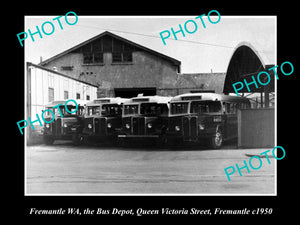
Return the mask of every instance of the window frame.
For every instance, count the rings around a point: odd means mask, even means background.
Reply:
[[[133,63],[133,55],[134,47],[129,44],[125,43],[122,41],[114,39],[112,39],[112,64],[120,64]],[[121,60],[116,60],[116,54],[118,54],[120,59]],[[124,57],[124,54],[128,54],[127,57]],[[130,59],[131,60],[126,60],[126,59]]]
[[[54,101],[55,97],[54,87],[48,87],[48,102],[50,102]],[[51,94],[50,96],[50,92],[52,92]],[[52,98],[49,97],[52,96]]]
[[[95,65],[93,64],[99,65],[104,64],[104,58],[103,43],[103,39],[100,39],[93,42],[89,43],[81,48],[81,52],[83,55],[83,65]],[[95,45],[96,43],[99,44],[100,44],[96,49]],[[89,56],[89,60],[85,59]],[[101,59],[96,61],[97,57],[99,59]],[[99,56],[96,56],[97,55]]]

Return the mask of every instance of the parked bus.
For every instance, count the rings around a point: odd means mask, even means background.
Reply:
[[[54,121],[50,123],[46,123],[43,129],[43,139],[44,143],[49,145],[54,143],[55,140],[72,140],[75,145],[80,144],[80,135],[79,135],[82,131],[83,126],[82,122],[84,111],[85,101],[80,100],[76,100],[78,107],[77,111],[74,113],[69,113],[65,108],[65,104],[68,100],[62,100],[60,101],[54,101],[46,105],[45,109],[49,109],[53,111],[55,115]],[[67,107],[70,112],[74,111],[76,109],[76,105],[72,102],[67,104]],[[53,116],[48,110],[45,114],[45,120],[50,121],[53,119]],[[63,104],[58,108],[52,108],[59,104]]]
[[[86,114],[84,120],[84,126],[82,134],[83,139],[85,143],[98,142],[102,142],[106,141],[111,142],[117,140],[117,131],[120,130],[122,122],[122,106],[124,102],[129,100],[125,98],[110,98],[100,98],[90,102],[86,106]]]
[[[168,130],[166,134],[169,143],[175,143],[179,140],[182,142],[201,142],[207,140],[212,148],[220,148],[225,140],[237,138],[237,109],[250,108],[250,102],[247,98],[213,93],[188,93],[176,96],[170,101],[170,115],[168,121]]]
[[[125,140],[154,139],[159,142],[164,137],[167,127],[165,122],[167,122],[164,118],[168,118],[169,108],[169,102],[172,97],[156,96],[146,96],[138,95],[138,97],[131,98],[129,101],[125,103],[123,107],[122,120],[122,128],[118,136],[120,140]]]

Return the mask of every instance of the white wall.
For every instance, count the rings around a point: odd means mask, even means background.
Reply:
[[[80,93],[80,100],[87,100],[86,96],[89,95],[90,97],[90,101],[96,99],[97,95],[96,94],[97,88],[91,85],[69,78],[63,76],[34,66],[30,66],[31,74],[31,115],[27,115],[36,120],[36,114],[40,115],[43,109],[45,109],[45,105],[49,103],[48,89],[50,87],[54,88],[54,100],[64,100],[64,91],[68,91],[68,99],[72,99],[77,100],[76,93]],[[29,91],[27,87],[27,92]]]

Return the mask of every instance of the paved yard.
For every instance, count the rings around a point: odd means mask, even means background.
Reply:
[[[26,194],[205,194],[275,194],[276,160],[269,153],[271,164],[268,164],[266,158],[261,158],[263,163],[261,168],[257,170],[250,169],[250,173],[245,169],[241,170],[243,177],[236,172],[229,182],[223,169],[236,164],[243,166],[243,160],[249,161],[251,155],[256,155],[268,149],[234,149],[228,146],[220,150],[198,150],[190,148],[166,149],[144,148],[121,148],[105,146],[74,146],[63,142],[52,146],[38,145],[26,147]],[[254,159],[253,164],[258,163]]]

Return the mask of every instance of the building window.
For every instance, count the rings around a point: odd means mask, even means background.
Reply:
[[[103,52],[96,52],[94,53],[83,53],[83,63],[86,64],[92,64],[101,63],[105,62],[103,60]]]
[[[82,47],[83,59],[83,63],[86,64],[90,64],[103,63],[103,43],[102,39],[99,39]]]
[[[90,100],[90,87],[88,86],[83,87],[85,88],[86,92],[86,100]]]
[[[86,53],[83,53],[83,63],[85,64],[89,64],[93,63],[93,57],[92,53],[88,52],[84,52]]]
[[[50,102],[54,101],[54,88],[49,87],[48,90],[48,101]]]
[[[103,63],[103,52],[95,52],[93,55],[93,62],[96,63]]]
[[[130,44],[118,39],[107,36],[103,37],[95,40],[90,43],[86,44],[79,49],[79,52],[83,54],[83,64],[86,65],[92,65],[94,64],[99,65],[104,64],[104,53],[108,53],[106,52],[112,53],[112,63],[132,63],[133,59],[133,55],[132,54],[135,49],[134,45]]]
[[[125,62],[123,63],[128,62],[132,62],[132,52],[113,52],[112,55],[112,62],[114,63],[116,63],[121,62],[119,63]]]
[[[113,63],[119,63],[128,62],[132,62],[132,56],[133,48],[132,46],[128,44],[115,39],[113,39],[112,60]]]
[[[122,62],[122,53],[120,52],[113,52],[112,55],[112,62]]]
[[[64,98],[65,100],[69,98],[68,95],[68,91],[64,91]]]
[[[81,94],[81,89],[82,87],[80,83],[78,82],[76,82],[76,99],[82,99],[80,98]]]
[[[122,58],[123,62],[132,62],[132,52],[123,52],[122,54]]]
[[[81,90],[81,86],[82,87],[80,83],[78,82],[76,82],[76,93],[78,93],[80,97]],[[77,99],[81,99],[79,98],[81,97],[77,98]]]

